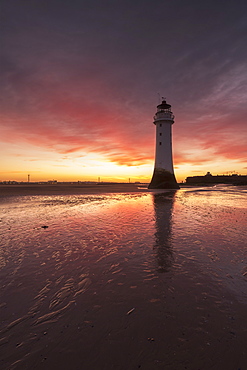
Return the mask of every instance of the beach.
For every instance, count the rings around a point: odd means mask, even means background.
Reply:
[[[219,370],[247,369],[247,316],[247,236],[246,227],[247,203],[246,198],[247,188],[220,185],[205,188],[185,187],[177,191],[151,192],[137,184],[122,184],[30,185],[0,185],[0,210],[1,254],[0,259],[1,293],[0,310],[1,316],[0,363],[3,370],[44,369],[106,370],[111,369]]]
[[[82,194],[112,193],[129,192],[138,192],[143,190],[138,184],[128,183],[103,183],[75,183],[41,184],[32,183],[7,185],[0,185],[0,196],[21,195],[59,195]]]

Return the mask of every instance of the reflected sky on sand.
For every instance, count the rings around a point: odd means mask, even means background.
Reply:
[[[217,186],[210,188],[186,188],[166,193],[132,193],[85,195],[2,197],[0,201],[1,216],[0,221],[1,243],[0,257],[1,319],[1,363],[3,369],[52,369],[56,368],[65,369],[71,364],[73,369],[126,369],[121,365],[128,361],[129,369],[151,369],[155,366],[159,369],[184,369],[184,362],[189,369],[199,368],[202,356],[208,369],[213,360],[217,368],[231,369],[227,364],[234,360],[236,367],[243,368],[244,352],[242,348],[247,339],[245,330],[247,297],[246,290],[247,276],[246,251],[246,188]]]

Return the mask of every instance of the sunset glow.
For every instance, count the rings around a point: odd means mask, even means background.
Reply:
[[[59,181],[110,181],[126,182],[131,181],[149,182],[153,171],[155,144],[155,128],[152,120],[161,94],[165,95],[171,106],[176,118],[173,127],[173,147],[174,165],[177,181],[184,181],[187,176],[202,175],[209,171],[214,175],[232,173],[247,174],[246,159],[247,138],[246,109],[247,94],[246,37],[244,33],[244,13],[241,7],[226,5],[223,12],[214,1],[197,7],[195,1],[189,1],[187,5],[178,9],[176,1],[168,6],[160,2],[143,1],[142,6],[129,1],[107,6],[97,0],[89,4],[73,1],[62,8],[59,1],[52,0],[44,6],[43,2],[27,1],[24,6],[20,2],[4,1],[2,7],[2,69],[0,127],[0,181],[26,181],[29,173],[32,181],[45,181],[55,179]],[[205,14],[212,14],[204,25]],[[162,19],[169,10],[169,19]]]

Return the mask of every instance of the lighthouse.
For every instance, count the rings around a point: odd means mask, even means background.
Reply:
[[[171,110],[171,105],[169,104],[163,98],[162,103],[157,106],[157,111],[154,117],[154,123],[156,127],[156,141],[155,160],[154,171],[152,179],[148,187],[150,189],[179,189],[174,173],[173,165],[172,152],[172,125],[174,122],[174,116]]]

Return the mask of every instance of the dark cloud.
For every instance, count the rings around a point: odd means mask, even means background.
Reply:
[[[174,130],[175,154],[178,162],[191,162],[185,151],[192,143],[203,148],[212,148],[213,152],[227,158],[244,159],[243,151],[238,151],[235,144],[239,139],[243,145],[243,132],[246,126],[246,64],[247,56],[246,41],[247,35],[246,2],[241,0],[220,2],[178,1],[127,1],[63,1],[7,0],[2,2],[2,19],[1,118],[5,140],[26,140],[48,148],[66,153],[81,151],[95,151],[118,163],[129,164],[144,163],[152,158],[154,129],[151,123],[158,99],[157,92],[164,94],[171,103],[176,115]]]

